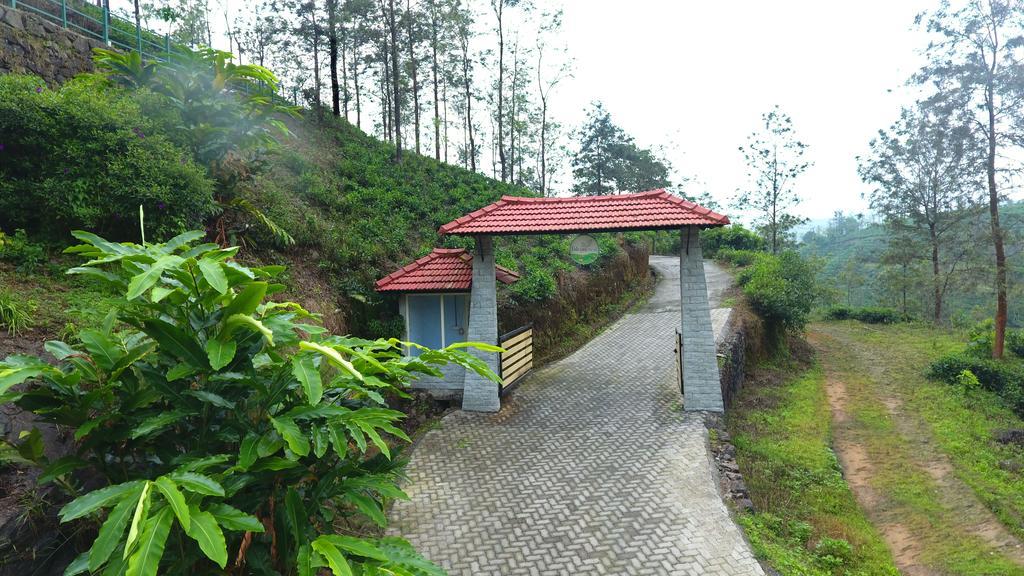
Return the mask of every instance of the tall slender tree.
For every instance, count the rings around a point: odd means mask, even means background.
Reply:
[[[1020,48],[1024,43],[1024,3],[1019,0],[971,0],[954,8],[948,0],[943,0],[936,11],[918,16],[918,21],[939,38],[927,51],[928,63],[915,78],[921,85],[930,85],[936,88],[935,102],[972,114],[974,123],[984,136],[986,160],[985,165],[989,217],[995,264],[994,290],[996,294],[994,358],[1003,357],[1008,311],[1008,268],[1005,247],[1005,234],[1000,218],[1000,162],[1009,163],[1009,148],[1019,148],[1022,143],[1018,136],[1024,124],[1024,92],[1021,88],[1022,70]]]
[[[935,324],[942,321],[945,295],[970,245],[971,229],[978,212],[977,191],[983,189],[984,159],[971,127],[945,111],[920,107],[904,110],[899,121],[888,130],[883,130],[871,143],[871,155],[861,160],[859,169],[862,179],[875,186],[870,196],[871,207],[883,215],[895,234],[903,237],[917,235],[922,239],[931,265],[932,317]]]
[[[748,137],[747,144],[739,148],[747,163],[751,187],[737,196],[737,203],[758,212],[758,227],[772,252],[777,253],[782,249],[792,233],[792,229],[806,220],[790,212],[800,199],[793,189],[793,181],[805,172],[812,164],[803,157],[808,146],[796,138],[791,118],[777,107],[762,115],[762,126]]]
[[[549,170],[548,166],[550,145],[549,138],[549,104],[552,93],[557,85],[571,75],[572,62],[562,57],[553,67],[546,59],[553,51],[558,58],[560,49],[551,47],[549,39],[560,35],[563,12],[559,11],[542,14],[536,42],[536,81],[539,100],[540,127],[539,136],[539,164],[538,185],[541,196],[549,196]]]

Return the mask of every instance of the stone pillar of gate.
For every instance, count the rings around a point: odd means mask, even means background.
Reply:
[[[687,411],[707,411],[724,412],[716,350],[698,226],[685,226],[681,231],[680,266],[682,357],[682,371],[684,386],[684,406]]]
[[[494,345],[498,344],[495,260],[492,236],[476,236],[476,246],[472,263],[472,279],[467,340],[471,342],[480,342]],[[471,370],[465,370],[462,409],[467,411],[496,412],[500,409],[499,387],[496,383],[479,375]],[[497,353],[485,352],[470,348],[469,352],[483,360],[496,374],[499,370],[499,357]]]

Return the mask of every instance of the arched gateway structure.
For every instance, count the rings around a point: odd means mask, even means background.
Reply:
[[[682,357],[683,378],[686,384],[685,409],[690,410],[723,411],[723,405],[712,325],[699,234],[699,229],[730,224],[727,217],[659,189],[646,192],[605,196],[554,198],[505,197],[494,203],[441,226],[440,234],[475,237],[476,247],[472,262],[472,279],[466,340],[498,344],[496,281],[493,236],[527,234],[555,234],[679,229],[681,234],[680,264]],[[463,384],[463,410],[495,412],[500,409],[499,385],[470,371],[466,371]],[[496,373],[499,367],[498,354],[473,350]]]

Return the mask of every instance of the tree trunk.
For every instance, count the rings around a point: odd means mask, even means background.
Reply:
[[[359,78],[359,55],[358,52],[353,55],[352,63],[353,86],[355,94],[355,100],[357,120],[357,128],[361,128],[361,92]]]
[[[401,99],[398,50],[398,29],[395,7],[395,0],[388,0],[388,18],[391,41],[391,79],[393,91],[393,127],[395,147],[395,161],[401,161],[402,157],[401,122]]]
[[[444,149],[444,162],[449,163],[448,146],[448,129],[449,125],[448,121],[447,82],[446,82],[442,87],[443,109],[443,124],[444,128],[443,132],[444,144],[443,151]]]
[[[314,64],[314,103],[318,117],[322,117],[321,96],[320,58],[319,49],[319,35],[318,24],[316,18],[316,5],[314,0],[311,4],[310,16],[312,25],[312,40]]]
[[[476,164],[475,143],[473,129],[471,100],[472,102],[472,90],[470,73],[471,67],[469,56],[468,37],[467,38],[468,31],[463,31],[462,47],[463,49],[463,79],[466,103],[466,120],[467,132],[468,152],[470,169],[475,172],[476,170]]]
[[[417,154],[421,154],[420,127],[420,118],[419,89],[417,69],[418,65],[415,56],[415,40],[413,22],[414,19],[411,7],[411,0],[406,0],[407,12],[406,10],[408,44],[410,75],[412,84],[413,102],[413,112],[415,136],[415,149]]]
[[[347,45],[343,22],[341,28],[340,40],[342,61],[341,65],[342,75],[341,85],[342,87],[342,111],[346,120],[349,120],[349,107],[350,99],[348,75],[347,52]]]
[[[431,28],[432,70],[433,92],[434,118],[434,129],[435,159],[441,161],[441,144],[440,139],[441,135],[438,92],[438,26],[435,0],[430,0]]]
[[[541,93],[541,115],[540,138],[540,181],[539,179],[541,197],[548,197],[547,184],[546,149],[547,111],[547,106],[546,95]]]
[[[504,109],[503,90],[504,68],[503,11],[505,0],[492,0],[492,2],[497,2],[495,9],[498,27],[499,55],[499,60],[497,84],[497,133],[499,159],[501,168],[501,181],[507,181],[507,169],[504,145]]]
[[[327,0],[328,20],[330,73],[332,106],[332,112],[335,117],[339,117],[341,112],[340,101],[340,88],[338,78],[338,40],[336,20],[337,4],[337,0]]]
[[[929,238],[931,245],[931,257],[933,277],[933,294],[934,302],[933,321],[936,325],[940,324],[942,315],[942,309],[943,291],[941,286],[939,254],[939,246],[934,223],[929,225]]]
[[[995,251],[996,275],[995,284],[997,299],[995,318],[995,338],[993,344],[993,358],[999,359],[1003,357],[1007,319],[1007,268],[1002,229],[1000,223],[998,190],[996,180],[996,144],[995,121],[994,80],[990,74],[986,88],[986,109],[988,117],[988,154],[986,166],[989,195],[989,207],[991,222],[991,229]]]

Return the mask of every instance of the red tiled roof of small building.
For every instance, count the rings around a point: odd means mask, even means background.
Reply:
[[[421,258],[377,281],[375,287],[378,292],[466,292],[470,290],[472,282],[472,255],[466,249],[453,249],[435,248],[431,253]],[[507,284],[513,283],[519,279],[519,274],[496,264],[495,269],[497,280]]]
[[[466,235],[483,234],[525,234],[618,231],[678,228],[691,225],[706,227],[730,224],[728,217],[674,195],[663,189],[638,193],[598,196],[543,198],[504,196],[501,200],[444,225],[438,230],[442,234]]]

